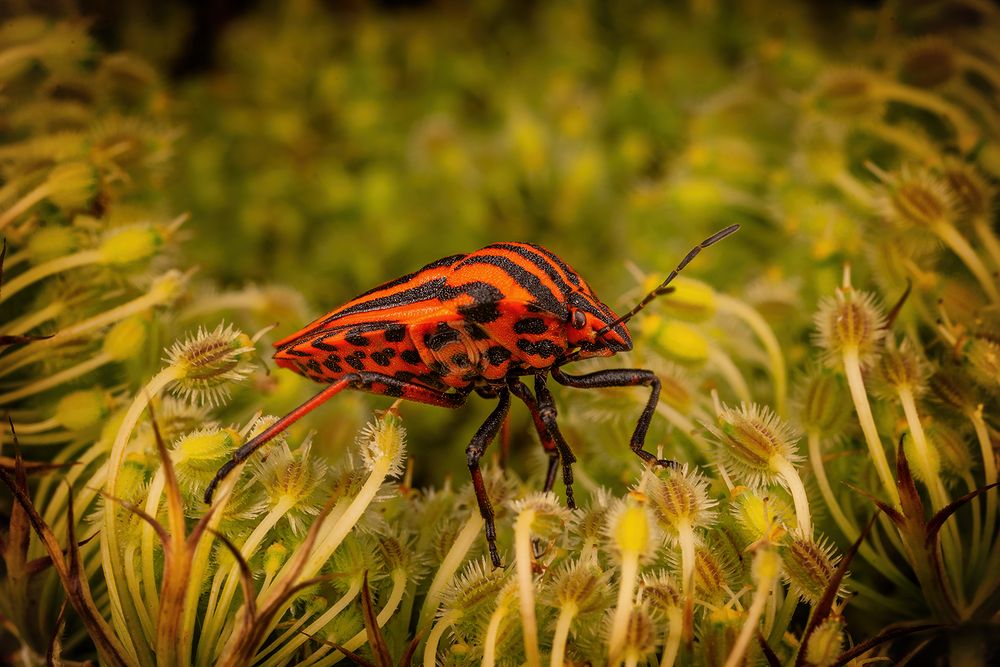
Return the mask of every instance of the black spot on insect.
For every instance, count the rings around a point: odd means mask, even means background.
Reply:
[[[438,361],[433,361],[429,366],[432,372],[440,375],[444,375],[447,371],[447,367],[442,363]]]
[[[349,334],[345,337],[345,341],[350,344],[355,346],[362,347],[369,345],[369,339],[359,334],[353,333]]]
[[[494,346],[486,349],[486,354],[492,366],[497,366],[501,365],[511,357],[511,351],[501,346]]]
[[[310,359],[306,362],[306,366],[311,373],[309,374],[317,374],[322,375],[323,373],[319,363],[314,359]]]
[[[339,363],[339,359],[335,359],[331,356],[323,360],[322,364],[333,373],[339,374],[343,372],[343,368]]]
[[[412,349],[407,349],[400,352],[400,358],[406,363],[415,365],[421,363],[421,358],[419,354],[416,350]]]
[[[367,355],[361,351],[356,351],[345,356],[344,361],[353,368],[357,370],[364,370],[364,365],[362,361]]]
[[[500,318],[501,314],[496,303],[484,303],[465,306],[458,307],[458,312],[468,321],[482,324],[490,323]]]
[[[287,355],[294,356],[307,357],[312,355],[309,352],[295,348],[290,348],[285,351]]]
[[[404,390],[402,386],[395,384],[386,384],[385,386],[384,395],[392,397],[400,397],[404,395]]]
[[[538,356],[543,358],[554,357],[560,354],[562,350],[555,344],[547,340],[543,340],[535,342],[529,341],[525,339],[519,339],[517,342],[517,348],[529,354]]]
[[[387,366],[391,363],[390,359],[390,355],[385,354],[385,352],[374,352],[369,356],[375,363],[381,366]]]
[[[393,374],[393,378],[394,377],[402,382],[409,382],[413,380],[417,375],[413,373],[408,371],[397,371]]]
[[[467,368],[471,365],[471,361],[469,357],[466,353],[459,353],[451,356],[451,362],[460,368]]]
[[[459,340],[460,335],[458,331],[445,325],[439,324],[435,332],[425,335],[424,340],[426,346],[432,351],[437,351],[448,344]]]
[[[395,325],[384,330],[384,337],[386,341],[395,343],[403,341],[406,335],[406,327]]]
[[[544,321],[540,318],[525,318],[516,322],[513,327],[514,332],[520,334],[541,334],[547,332],[547,327]]]

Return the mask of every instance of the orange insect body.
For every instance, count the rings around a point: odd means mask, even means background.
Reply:
[[[693,249],[660,285],[620,318],[605,305],[577,272],[545,248],[525,243],[496,243],[469,254],[449,256],[360,295],[276,344],[276,364],[329,386],[250,440],[221,468],[206,490],[205,501],[210,503],[217,484],[242,461],[305,414],[346,388],[356,389],[449,408],[459,408],[472,392],[499,402],[465,450],[494,566],[500,564],[492,509],[479,466],[479,460],[507,417],[511,394],[526,403],[549,461],[544,490],[551,490],[561,464],[568,505],[574,508],[572,463],[576,460],[558,428],[555,402],[545,383],[548,375],[565,386],[581,388],[647,386],[651,392],[630,440],[630,448],[648,464],[672,465],[673,461],[659,460],[644,449],[644,440],[659,398],[660,382],[653,372],[641,369],[610,369],[577,376],[563,372],[561,366],[583,358],[607,356],[633,348],[626,322],[656,297],[670,291],[669,282],[703,249],[738,230],[735,224],[710,237]],[[520,379],[525,376],[534,376],[533,389]]]
[[[624,322],[609,328],[618,318],[573,269],[542,247],[521,243],[493,244],[470,254],[447,257],[365,293],[276,344],[276,363],[319,382],[334,382],[350,373],[367,370],[435,391],[480,389],[492,395],[494,387],[505,387],[509,376],[534,375],[566,360],[608,355],[631,348],[632,342]],[[376,393],[406,397],[406,388],[377,383],[365,388]]]

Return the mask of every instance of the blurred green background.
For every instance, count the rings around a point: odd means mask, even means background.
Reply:
[[[960,14],[931,8],[898,18],[892,3],[647,2],[326,2],[295,0],[288,2],[83,2],[80,10],[106,48],[127,50],[148,59],[171,93],[160,102],[179,133],[166,188],[170,211],[190,211],[183,261],[225,290],[253,284],[289,286],[305,297],[271,296],[276,339],[369,288],[444,256],[506,239],[543,244],[575,267],[613,308],[627,309],[645,272],[667,272],[699,239],[736,221],[745,227],[738,237],[704,253],[688,271],[758,307],[792,346],[785,350],[792,366],[805,355],[808,339],[806,312],[837,283],[844,260],[863,255],[862,241],[842,193],[827,179],[830,161],[870,180],[861,160],[879,156],[871,141],[840,143],[812,130],[807,94],[832,64],[856,61],[893,62],[881,44],[964,19]],[[405,410],[417,450],[466,441],[490,407],[479,400],[456,414],[410,405]],[[305,423],[332,432],[327,444],[352,431],[373,403],[369,397],[339,398]],[[243,399],[275,413],[285,412],[316,388],[283,371],[273,375],[280,391]],[[516,411],[514,445],[533,448],[526,416]],[[463,459],[457,452],[439,459],[464,479]],[[418,481],[440,481],[440,470],[427,471],[417,458]],[[884,289],[901,290],[903,280],[881,277]],[[751,378],[767,397],[763,371]]]

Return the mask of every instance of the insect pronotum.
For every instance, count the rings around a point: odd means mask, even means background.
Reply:
[[[493,565],[500,566],[492,508],[478,463],[508,414],[512,394],[526,404],[549,460],[544,489],[551,490],[560,464],[569,508],[574,508],[572,465],[576,459],[558,427],[555,403],[546,383],[547,375],[564,386],[583,388],[646,386],[651,392],[630,439],[630,448],[647,464],[670,466],[675,462],[658,459],[644,449],[644,440],[659,398],[660,381],[652,371],[641,369],[609,369],[574,376],[561,370],[564,365],[584,358],[608,356],[633,348],[626,323],[657,297],[671,291],[670,283],[698,253],[740,229],[734,224],[709,237],[691,250],[666,279],[620,318],[600,300],[580,275],[554,254],[536,245],[512,242],[492,244],[474,252],[446,257],[362,294],[276,344],[275,363],[328,386],[238,449],[207,487],[204,500],[210,504],[218,483],[250,455],[307,413],[344,389],[350,388],[448,408],[460,407],[472,392],[498,402],[466,448],[466,455]],[[532,375],[533,389],[521,379]]]

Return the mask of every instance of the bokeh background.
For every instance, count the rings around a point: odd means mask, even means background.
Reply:
[[[775,318],[812,300],[798,291],[808,269],[810,288],[835,285],[844,259],[858,253],[861,241],[836,192],[816,183],[803,160],[803,96],[833,62],[849,62],[901,28],[867,4],[701,2],[347,3],[299,0],[279,3],[82,3],[80,10],[105,48],[138,54],[153,64],[134,75],[161,78],[171,94],[162,98],[164,122],[177,132],[164,188],[170,210],[191,212],[182,259],[222,288],[289,286],[305,298],[282,292],[274,301],[275,340],[362,291],[437,258],[511,238],[545,245],[575,267],[613,308],[627,308],[643,276],[669,270],[699,239],[732,222],[745,225],[738,239],[705,253],[690,270],[724,291],[733,288]],[[443,431],[464,442],[489,409],[474,401],[458,414],[407,406],[417,451],[436,447]],[[306,422],[340,434],[350,432],[374,400],[349,396]],[[311,386],[281,371],[273,379],[285,387],[263,405],[274,412],[286,410],[307,394]],[[465,474],[461,455],[435,459],[434,471],[417,464],[418,481],[437,482],[443,473]],[[515,415],[513,442],[530,448],[530,427],[524,415]],[[939,25],[941,16],[932,12],[923,19]]]

